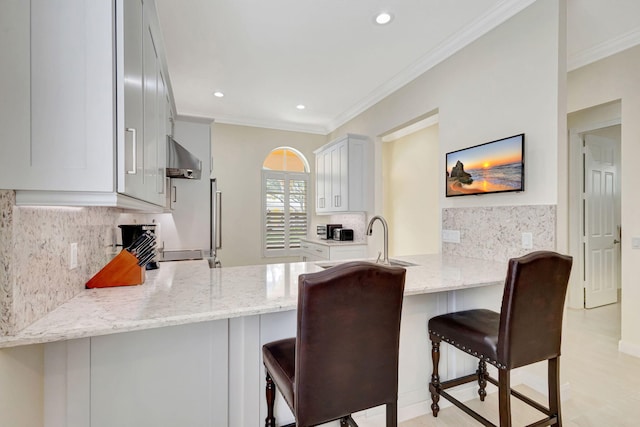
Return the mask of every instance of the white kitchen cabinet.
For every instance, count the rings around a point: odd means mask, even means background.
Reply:
[[[23,165],[29,163],[30,115],[30,80],[29,76],[30,62],[30,31],[29,27],[30,13],[30,2],[21,0],[0,1],[0,26],[2,33],[0,40],[0,50],[4,58],[0,61],[0,93],[2,98],[0,102],[0,181],[0,188],[7,189],[6,183],[20,181],[25,178],[22,173],[16,177],[17,167],[12,166],[18,163]]]
[[[367,245],[363,243],[362,244],[352,243],[339,243],[331,241],[323,242],[301,239],[300,255],[303,262],[308,262],[351,259],[361,259],[367,257]]]
[[[144,106],[143,61],[143,41],[144,37],[143,14],[143,5],[141,0],[123,1],[122,49],[124,56],[122,63],[123,73],[122,85],[123,89],[124,104],[119,119],[124,121],[124,128],[117,131],[123,133],[122,152],[124,159],[124,165],[123,188],[121,184],[119,191],[133,196],[144,197],[144,173],[143,169],[144,149],[143,138],[145,114]]]
[[[82,0],[34,0],[24,6],[18,2],[2,3],[3,20],[13,21],[11,33],[15,33],[15,45],[8,51],[14,51],[16,60],[3,62],[3,97],[17,100],[16,109],[2,130],[2,138],[12,143],[0,145],[0,188],[16,189],[16,204],[100,205],[152,209],[152,204],[164,206],[164,132],[160,135],[158,121],[164,121],[165,113],[157,104],[169,86],[158,81],[165,69],[159,37],[144,44],[144,28],[146,18],[147,31],[159,32],[154,1],[128,0],[97,0],[89,2]],[[153,64],[143,60],[150,43],[156,51]],[[150,88],[147,100],[142,87]],[[144,135],[147,129],[153,129],[147,139]]]
[[[323,214],[366,211],[369,207],[373,175],[371,167],[371,149],[367,137],[353,134],[348,134],[343,137],[337,139],[315,151],[316,157],[316,213]]]
[[[228,425],[228,386],[229,346],[228,319],[211,321],[51,343],[45,346],[45,426],[86,427],[194,426],[213,427]]]
[[[143,13],[143,70],[144,104],[144,134],[143,138],[144,170],[143,180],[144,184],[144,199],[153,203],[160,205],[164,204],[165,197],[164,190],[164,167],[159,169],[159,165],[166,166],[166,162],[159,158],[161,147],[166,147],[166,133],[161,132],[165,125],[164,90],[164,80],[160,70],[160,63],[150,17],[150,13]],[[160,170],[163,180],[159,181]],[[166,148],[164,151],[166,159]]]

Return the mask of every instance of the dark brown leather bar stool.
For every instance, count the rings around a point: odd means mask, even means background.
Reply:
[[[275,384],[294,414],[297,427],[313,426],[340,419],[341,426],[356,425],[351,417],[352,413],[379,405],[386,405],[387,426],[397,426],[398,359],[400,324],[405,274],[405,268],[388,267],[366,262],[349,262],[318,273],[299,275],[297,326],[297,337],[267,343],[263,347],[263,360],[266,370],[266,395],[268,410],[265,426],[276,427],[273,410],[275,398]]]
[[[540,251],[509,260],[500,314],[484,309],[455,312],[434,317],[429,320],[428,326],[432,347],[433,371],[429,388],[432,399],[431,409],[434,417],[438,416],[440,395],[486,426],[495,426],[491,422],[450,395],[444,390],[458,385],[478,380],[480,400],[484,401],[487,380],[499,387],[499,418],[501,427],[511,427],[510,394],[548,416],[529,426],[561,425],[559,382],[559,363],[562,322],[565,297],[572,264],[572,257],[546,251]],[[548,360],[548,379],[549,407],[547,408],[510,388],[510,370],[544,360]],[[441,340],[479,359],[477,373],[440,383],[438,368]],[[486,362],[498,368],[498,380],[488,376]]]

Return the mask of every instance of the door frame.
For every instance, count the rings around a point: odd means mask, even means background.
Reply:
[[[569,199],[569,252],[574,257],[573,268],[574,274],[571,275],[568,297],[568,307],[584,309],[584,295],[583,278],[585,266],[583,248],[581,243],[584,213],[583,208],[581,183],[583,179],[582,138],[583,134],[611,126],[622,125],[622,119],[619,117],[608,121],[596,122],[580,127],[569,129]]]

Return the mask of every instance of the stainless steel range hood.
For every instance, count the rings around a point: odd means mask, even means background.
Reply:
[[[171,137],[171,136],[167,136],[167,161],[166,176],[172,178],[195,179],[201,179],[202,162],[195,156],[177,142]]]

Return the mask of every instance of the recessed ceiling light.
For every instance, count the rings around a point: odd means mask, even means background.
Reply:
[[[302,104],[299,104],[295,107],[299,110],[303,110],[307,107],[306,106]]]
[[[224,93],[220,91],[216,91],[215,93],[214,91],[214,96],[220,98],[224,97]]]
[[[393,20],[393,15],[389,12],[381,12],[375,16],[375,22],[380,25],[385,25],[389,23]]]

